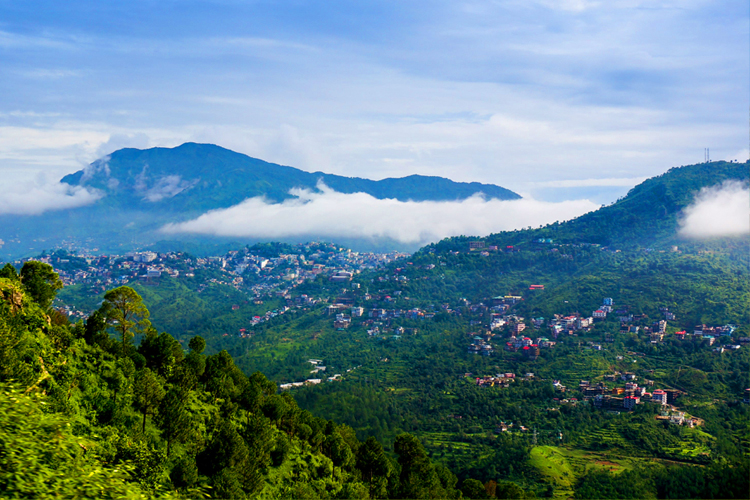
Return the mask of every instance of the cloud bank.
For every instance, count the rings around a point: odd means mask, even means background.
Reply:
[[[198,180],[188,181],[183,179],[178,175],[169,175],[158,179],[151,188],[144,191],[144,199],[151,202],[155,202],[160,201],[165,198],[171,198],[184,191],[191,188],[197,184]]]
[[[495,232],[517,229],[566,220],[595,209],[599,206],[588,200],[581,200],[550,203],[527,199],[507,201],[487,200],[478,195],[462,201],[448,202],[403,202],[393,199],[379,200],[365,193],[343,194],[320,184],[317,191],[296,188],[289,193],[296,197],[275,205],[260,197],[250,198],[230,208],[210,211],[191,221],[166,225],[160,231],[167,233],[188,233],[232,237],[276,238],[311,236],[338,238],[388,238],[404,243],[423,244],[451,236],[466,235],[485,235]]]
[[[74,208],[91,204],[103,196],[101,192],[77,186],[71,186],[67,184],[58,182],[48,182],[38,180],[15,183],[10,185],[4,185],[0,193],[0,215],[38,215],[48,211]]]
[[[681,227],[679,233],[682,237],[695,238],[705,238],[750,235],[750,191],[747,184],[736,181],[726,181],[720,185],[702,189],[698,194],[693,204],[685,209],[680,223]]]
[[[148,185],[149,179],[147,173],[148,165],[145,164],[140,174],[136,177],[136,181],[134,185],[135,190],[143,195],[143,199],[150,202],[158,202],[165,198],[171,198],[184,191],[193,188],[199,181],[196,179],[191,181],[183,180],[180,175],[170,175],[161,177],[155,180],[150,188]]]

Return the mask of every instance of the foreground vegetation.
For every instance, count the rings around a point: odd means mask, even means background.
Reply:
[[[150,326],[149,313],[138,294],[126,286],[107,292],[103,306],[85,322],[72,325],[48,305],[59,283],[47,264],[26,264],[18,277],[9,265],[2,270],[0,280],[0,407],[0,488],[8,497],[120,498],[124,497],[301,498],[460,498],[455,476],[443,466],[431,462],[419,440],[408,434],[399,435],[394,444],[395,455],[386,454],[379,442],[371,438],[361,442],[350,427],[322,419],[300,409],[288,393],[277,394],[276,386],[260,373],[245,377],[225,351],[205,357],[203,338],[193,337],[187,353],[168,333],[159,333]],[[143,336],[139,346],[131,342],[135,335]]]

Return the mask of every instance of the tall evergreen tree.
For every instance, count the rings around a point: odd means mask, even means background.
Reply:
[[[147,415],[157,409],[165,395],[164,390],[158,376],[148,368],[143,368],[136,376],[134,387],[135,405],[143,414],[143,420],[142,429],[145,433],[146,419]]]
[[[150,314],[139,294],[130,287],[122,286],[106,293],[100,310],[106,319],[108,325],[113,328],[120,334],[124,352],[135,334],[146,330],[150,325],[149,319]]]

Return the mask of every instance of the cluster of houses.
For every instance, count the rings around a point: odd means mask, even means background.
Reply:
[[[534,340],[526,336],[521,336],[511,335],[511,336],[506,343],[505,350],[511,352],[521,352],[532,359],[535,359],[539,356],[541,348],[550,348],[557,344],[555,341],[551,341],[545,337],[539,337]]]
[[[591,331],[596,321],[604,320],[611,314],[616,314],[620,325],[620,332],[647,335],[653,345],[662,342],[667,334],[667,321],[675,319],[675,315],[665,307],[659,308],[664,318],[643,327],[644,322],[648,323],[648,317],[644,315],[636,315],[628,312],[626,307],[621,307],[616,311],[613,298],[607,297],[602,300],[602,304],[588,318],[576,312],[568,315],[556,314],[547,323],[550,338],[538,336],[535,340],[523,334],[530,326],[537,330],[545,325],[545,318],[533,318],[529,320],[512,313],[513,306],[524,299],[520,296],[507,295],[493,297],[491,308],[481,304],[469,305],[469,311],[475,315],[483,315],[489,312],[489,330],[484,334],[470,333],[472,340],[468,348],[469,353],[491,355],[495,350],[490,340],[501,330],[510,334],[505,344],[505,350],[512,352],[520,352],[531,359],[536,359],[540,354],[540,349],[554,346],[560,336],[574,335]],[[692,333],[682,331],[675,334],[676,338],[706,341],[709,346],[713,345],[718,336],[731,336],[735,329],[734,325],[717,326],[697,325]],[[713,351],[720,352],[740,349],[743,343],[750,343],[750,338],[745,339],[741,338],[738,344],[717,346]],[[602,350],[602,344],[589,342],[585,349]],[[469,326],[486,325],[486,320],[478,320],[472,319]],[[613,333],[606,333],[604,340],[612,343],[614,339]],[[542,289],[541,285],[534,285],[533,289]]]
[[[659,309],[665,315],[665,319],[654,322],[649,326],[634,325],[633,322],[641,322],[648,317],[644,315],[636,315],[628,312],[627,307],[624,307],[618,310],[614,310],[614,300],[609,297],[603,299],[602,305],[592,313],[593,320],[603,320],[607,318],[610,313],[617,314],[617,318],[620,324],[620,333],[642,333],[655,335],[652,340],[658,336],[662,336],[666,333],[667,321],[676,319],[674,314],[665,307]]]
[[[647,317],[643,315],[634,315],[625,309],[616,311],[620,325],[620,332],[640,334],[649,336],[650,342],[656,344],[663,342],[667,334],[667,322],[676,320],[675,314],[666,307],[660,307],[659,311],[664,315],[664,319],[652,322],[649,327],[633,324],[638,322],[642,324]],[[673,337],[679,340],[684,340],[705,342],[709,346],[713,346],[719,337],[732,335],[736,329],[735,325],[713,326],[702,324],[695,327],[692,332],[685,330],[675,332]],[[596,320],[605,319],[609,313],[613,312],[614,303],[612,298],[605,298],[601,307],[592,313],[592,318]],[[716,346],[713,350],[720,353],[730,350],[736,350],[741,348],[741,344],[750,342],[750,338],[745,342],[741,338],[738,344]]]
[[[605,319],[608,313],[612,312],[614,304],[613,298],[604,298],[603,301],[602,306],[596,310],[592,312],[592,317],[596,319]]]
[[[284,314],[293,309],[306,309],[318,303],[320,299],[315,299],[305,294],[292,298],[286,291],[282,296],[286,301],[286,305],[278,309],[270,310],[261,315],[256,315],[251,318],[248,326],[253,327],[259,324],[270,320],[276,317]],[[240,328],[239,335],[242,338],[251,338],[254,333],[246,328]],[[241,304],[233,304],[231,308],[235,312],[241,308]],[[263,304],[263,300],[257,297],[253,302],[257,305]],[[230,334],[224,334],[225,337]]]
[[[540,354],[540,348],[551,348],[557,343],[545,337],[538,337],[534,340],[530,337],[520,334],[526,330],[524,318],[516,315],[507,313],[509,308],[522,298],[510,295],[493,299],[494,305],[489,309],[491,321],[489,330],[482,334],[472,332],[468,334],[473,340],[468,348],[468,353],[490,355],[495,351],[490,341],[498,335],[497,329],[504,327],[510,331],[510,336],[505,344],[505,350],[511,352],[521,352],[530,359],[536,359]],[[531,320],[537,330],[545,320],[541,318]],[[470,325],[482,324],[482,321],[472,321]],[[483,306],[481,304],[472,307]],[[480,309],[475,312],[482,312]]]
[[[515,373],[499,373],[493,376],[489,376],[475,377],[476,386],[487,387],[508,387],[509,384],[517,380],[526,381],[533,380],[535,377],[534,373],[526,373],[523,375],[517,377]],[[465,377],[468,377],[472,374],[466,374]]]
[[[733,325],[726,325],[718,327],[710,327],[706,325],[697,325],[691,333],[685,330],[675,332],[674,336],[678,339],[687,341],[704,342],[709,346],[713,346],[719,337],[724,336],[731,336],[737,328]],[[750,343],[750,338],[741,337],[738,344],[728,344],[715,347],[714,352],[722,353],[728,350],[737,350],[741,348],[742,344]]]
[[[546,337],[537,337],[535,341],[530,337],[521,334],[528,329],[524,318],[510,312],[514,305],[524,299],[520,296],[515,295],[495,296],[490,307],[480,304],[469,305],[469,311],[474,314],[483,314],[489,311],[490,321],[488,330],[485,334],[469,333],[472,341],[468,348],[468,353],[479,354],[489,356],[494,352],[494,348],[490,342],[492,338],[499,334],[498,330],[508,331],[510,335],[504,347],[507,352],[521,352],[530,359],[536,359],[540,354],[540,348],[549,348],[554,346],[556,342],[550,340]],[[530,322],[534,329],[539,329],[544,323],[544,318],[532,318]],[[472,320],[469,325],[473,326],[482,325],[486,326],[486,322],[479,320]]]
[[[516,375],[513,373],[502,373],[492,376],[476,377],[476,385],[486,387],[508,387],[511,382],[515,381]]]
[[[318,385],[324,381],[329,382],[333,382],[341,380],[343,374],[337,374],[324,378],[309,378],[303,381],[293,382],[278,385],[280,390],[288,390],[294,388],[313,385]],[[323,365],[323,361],[318,359],[309,359],[307,362],[311,364],[312,368],[310,372],[311,375],[318,375],[322,374],[326,371],[327,367]]]
[[[645,386],[639,385],[636,381],[638,377],[631,372],[619,373],[606,375],[603,381],[593,384],[586,380],[581,380],[578,387],[583,396],[584,400],[590,401],[596,408],[615,410],[632,410],[640,403],[651,403],[658,404],[664,407],[671,407],[680,395],[685,392],[675,389],[654,389],[650,391],[646,386],[652,387],[655,383],[649,379],[644,381]],[[625,382],[624,386],[609,387],[606,383],[619,380]],[[566,388],[555,380],[554,387],[564,393]],[[697,425],[694,421],[691,425]]]
[[[472,342],[468,348],[468,352],[472,354],[481,354],[486,356],[490,356],[494,351],[494,347],[490,344],[490,340],[494,335],[490,332],[484,337],[481,336],[472,332],[468,334],[472,337]]]
[[[669,409],[665,409],[658,415],[655,418],[660,421],[665,421],[674,425],[684,425],[692,428],[698,426],[704,425],[704,420],[687,414],[683,411],[681,411],[671,408]]]
[[[251,320],[250,324],[253,326],[266,321],[283,314],[290,310],[291,307],[285,306],[280,309],[268,311],[261,316],[255,315]]]
[[[230,286],[252,294],[259,298],[275,294],[291,300],[290,292],[300,284],[315,279],[322,273],[329,276],[329,280],[336,282],[350,281],[354,275],[364,270],[380,268],[407,255],[399,252],[381,253],[366,253],[354,252],[325,243],[311,243],[292,247],[297,253],[280,253],[273,258],[252,253],[250,249],[231,251],[222,256],[196,257],[180,252],[165,252],[141,251],[118,255],[75,254],[62,251],[34,258],[15,261],[15,266],[21,266],[26,260],[38,260],[52,265],[65,285],[85,284],[89,286],[92,293],[100,293],[112,288],[137,281],[147,284],[157,284],[163,276],[194,278],[196,271],[205,269],[214,271],[213,276],[197,287],[199,292],[213,284]],[[68,308],[66,312],[75,317],[87,317],[91,311],[78,311]],[[247,283],[243,277],[251,273],[258,276]]]
[[[549,334],[551,338],[540,336],[534,340],[529,336],[525,336],[521,333],[527,330],[527,322],[536,330],[542,328],[545,323],[545,318],[532,318],[528,321],[510,312],[514,305],[524,299],[520,296],[510,295],[493,297],[492,305],[489,309],[490,319],[488,338],[475,337],[467,350],[471,353],[490,355],[494,350],[489,342],[491,337],[490,333],[500,329],[509,331],[510,336],[505,345],[505,350],[512,352],[520,352],[532,359],[536,359],[540,354],[540,349],[552,347],[556,344],[556,340],[562,335],[569,335],[590,331],[593,326],[595,319],[604,319],[608,313],[612,312],[614,302],[612,298],[604,298],[602,306],[589,317],[585,317],[578,313],[573,313],[568,315],[556,314],[548,322]],[[479,307],[487,308],[481,304],[470,307],[471,312],[482,313]],[[531,285],[532,290],[543,290],[543,285]],[[592,344],[591,348],[601,350],[601,346]],[[472,323],[481,323],[481,321],[473,321]]]
[[[594,322],[594,317],[585,317],[577,313],[567,315],[555,314],[553,319],[550,320],[549,325],[550,334],[555,340],[561,335],[572,335],[581,332],[586,332],[590,331]]]
[[[293,247],[296,252],[292,253],[280,253],[275,257],[268,257],[252,254],[249,249],[229,252],[226,256],[220,257],[222,266],[228,268],[235,274],[240,275],[248,271],[258,274],[265,274],[277,269],[276,277],[286,281],[301,283],[315,278],[322,273],[329,275],[329,281],[340,282],[350,281],[354,274],[366,269],[374,269],[382,267],[395,260],[405,257],[407,254],[396,252],[384,253],[354,252],[332,244],[315,242]]]
[[[370,309],[355,305],[355,297],[345,294],[334,299],[332,304],[326,307],[326,314],[334,318],[333,325],[336,330],[344,330],[350,327],[354,318],[362,318],[361,324],[368,329],[368,333],[372,336],[380,334],[382,330],[390,329],[392,322],[399,319],[420,320],[433,319],[436,311],[429,311],[419,308],[404,309],[394,308],[387,309],[380,307],[374,307]],[[359,298],[364,301],[391,302],[393,298],[400,295],[401,291],[396,291],[389,295],[381,295],[366,293],[360,294]],[[394,334],[416,333],[416,329],[394,326]],[[445,304],[440,309],[451,314],[455,311]]]
[[[488,256],[490,252],[503,252],[501,251],[511,252],[515,250],[514,246],[509,246],[502,248],[496,245],[486,245],[486,242],[481,240],[469,242],[468,252],[478,252],[484,256]],[[455,252],[456,254],[459,252]]]
[[[279,309],[268,311],[262,315],[257,315],[252,317],[249,322],[249,326],[252,327],[256,326],[261,323],[271,320],[271,319],[284,314],[293,308],[285,306]],[[240,328],[238,334],[240,338],[252,338],[254,333],[246,328]],[[232,310],[236,310],[240,306],[234,305]],[[226,337],[230,335],[226,333],[222,335]]]

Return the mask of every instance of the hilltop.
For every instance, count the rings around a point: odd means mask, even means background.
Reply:
[[[347,193],[363,192],[379,199],[393,198],[403,201],[434,201],[461,200],[481,192],[486,198],[507,199],[519,199],[519,195],[502,187],[488,184],[456,182],[440,177],[413,175],[401,178],[389,178],[377,181],[354,177],[347,177],[319,172],[308,172],[295,168],[271,163],[210,144],[187,143],[174,148],[122,149],[94,162],[86,169],[64,177],[61,181],[68,184],[96,188],[106,193],[101,202],[106,205],[149,210],[158,208],[176,212],[195,210],[203,211],[232,206],[249,197],[262,196],[275,203],[292,197],[289,191],[295,188],[315,189],[320,181],[337,192]]]
[[[726,181],[747,182],[750,177],[750,163],[737,163],[719,161],[672,168],[661,175],[647,179],[630,190],[624,197],[609,205],[571,220],[546,226],[542,228],[498,233],[482,238],[487,246],[503,246],[534,242],[540,240],[551,240],[556,243],[584,243],[621,248],[630,248],[640,246],[653,248],[684,244],[685,240],[678,235],[680,217],[685,209],[694,202],[696,194],[702,189],[720,185]],[[465,247],[467,241],[478,238],[449,238],[427,248],[444,251]]]

